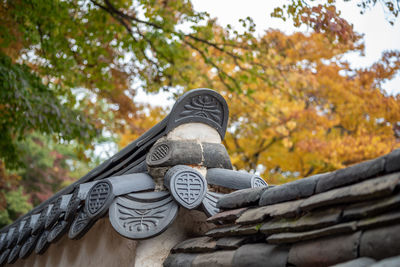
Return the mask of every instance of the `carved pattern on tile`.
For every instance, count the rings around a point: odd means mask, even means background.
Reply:
[[[1,253],[0,258],[0,265],[3,265],[6,261],[11,251],[10,249],[7,249]]]
[[[202,202],[203,209],[208,216],[212,216],[220,212],[220,209],[216,207],[218,201],[221,196],[223,196],[223,194],[212,192],[208,191],[205,197]]]
[[[69,230],[69,234],[68,235],[70,239],[78,239],[83,236],[83,235],[90,226],[91,222],[90,218],[87,215],[83,210],[82,210],[78,212],[78,214],[73,221]]]
[[[22,246],[19,255],[19,257],[23,259],[27,258],[32,252],[34,250],[36,243],[38,239],[38,237],[36,236],[30,236],[25,242]]]
[[[17,245],[13,247],[8,257],[7,262],[7,263],[11,264],[15,262],[18,258],[21,247],[22,246]]]
[[[151,161],[159,161],[159,160],[164,158],[168,155],[169,149],[170,149],[168,145],[164,143],[157,146],[153,151],[151,155]]]
[[[255,176],[252,179],[251,184],[252,188],[259,187],[267,187],[268,185],[261,177]]]
[[[139,199],[135,200],[122,196],[115,198],[109,209],[109,215],[110,221],[116,231],[126,237],[133,239],[143,239],[151,237],[160,233],[165,230],[174,219],[179,208],[170,195],[160,192],[152,192],[155,193],[161,193],[166,196],[160,200],[159,198],[154,201],[150,199],[142,200]]]
[[[181,165],[177,165],[170,169],[165,176],[165,184],[172,194],[175,200],[184,207],[188,209],[193,209],[200,205],[205,196],[207,188],[207,183],[204,177],[196,170],[190,167]]]
[[[48,235],[49,231],[47,230],[45,230],[40,236],[36,244],[35,251],[38,254],[43,254],[47,249],[49,245],[48,241],[47,240]]]
[[[90,189],[90,190],[86,199],[86,209],[89,215],[96,215],[103,207],[109,199],[111,194],[112,194],[112,189],[111,184],[105,181],[101,181],[97,183]]]
[[[61,236],[62,235],[66,232],[68,226],[68,222],[64,221],[61,221],[54,225],[54,226],[49,233],[47,241],[51,243],[58,240]]]
[[[222,117],[223,113],[223,109],[221,105],[218,100],[214,97],[208,94],[200,95],[191,98],[190,103],[184,105],[184,110],[179,114],[179,118],[183,118],[191,116],[197,116],[206,118],[211,120],[215,122],[220,125],[222,125],[223,118]]]

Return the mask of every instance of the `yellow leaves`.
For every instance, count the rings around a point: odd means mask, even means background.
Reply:
[[[286,123],[286,126],[289,131],[290,131],[294,130],[297,124],[295,121],[290,121]]]
[[[159,107],[153,107],[149,110],[149,106],[143,106],[136,116],[127,121],[127,126],[123,130],[120,135],[120,139],[118,143],[119,147],[121,148],[126,146],[136,139],[146,131],[156,124],[164,118],[166,114],[166,112],[163,108]]]
[[[289,148],[293,146],[293,142],[288,138],[284,138],[282,141],[283,145],[285,148]]]
[[[278,125],[280,126],[276,127],[276,132],[281,135],[283,136],[287,136],[289,134],[289,130],[284,126],[282,125]]]
[[[329,43],[322,34],[312,34],[308,36],[298,33],[289,36],[277,31],[270,31],[261,39],[266,45],[258,60],[263,63],[268,62],[272,65],[264,73],[266,78],[245,86],[255,89],[250,100],[234,93],[229,93],[228,103],[231,109],[230,123],[235,125],[235,131],[227,135],[226,142],[234,166],[239,169],[255,170],[259,166],[263,166],[265,170],[263,174],[270,183],[285,182],[316,173],[330,171],[385,154],[400,146],[400,139],[394,135],[394,127],[400,120],[400,99],[384,95],[379,89],[373,88],[374,72],[367,73],[373,77],[368,80],[360,76],[346,76],[343,71],[347,64],[339,64],[333,57],[355,47],[351,44],[346,45]],[[273,81],[272,84],[264,81]]]

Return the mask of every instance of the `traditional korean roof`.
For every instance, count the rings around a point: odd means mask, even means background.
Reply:
[[[163,266],[332,266],[400,266],[400,150],[395,150],[390,154],[329,173],[320,174],[278,186],[246,189],[236,191],[220,198],[217,205],[222,211],[207,220],[216,224],[215,228],[209,231],[203,236],[187,240],[175,246]]]
[[[228,120],[228,107],[223,97],[211,89],[197,89],[188,92],[179,98],[167,117],[119,152],[76,182],[62,190],[11,224],[0,230],[0,265],[7,263],[12,264],[19,259],[26,259],[32,252],[43,254],[51,244],[56,242],[66,233],[70,239],[80,239],[85,235],[98,219],[107,217],[116,232],[126,238],[137,240],[152,238],[164,232],[175,219],[180,208],[203,210],[209,217],[219,212],[215,202],[224,194],[217,192],[267,185],[260,177],[252,174],[233,171],[227,151],[220,141],[224,138]]]
[[[150,239],[164,232],[175,221],[179,209],[203,211],[209,218],[208,222],[215,227],[201,236],[186,240],[173,248],[164,262],[164,266],[307,266],[311,265],[324,266],[341,263],[345,266],[368,266],[373,263],[379,266],[399,266],[400,258],[391,258],[400,255],[400,246],[397,240],[400,235],[400,212],[396,211],[400,204],[399,184],[400,180],[400,149],[382,157],[330,173],[317,175],[282,185],[268,187],[267,183],[257,175],[233,170],[228,153],[221,142],[225,134],[229,113],[227,104],[222,96],[210,89],[197,89],[188,92],[179,98],[167,117],[126,147],[73,184],[65,188],[11,224],[0,230],[0,265],[27,258],[32,253],[41,254],[64,235],[75,240],[82,238],[100,218],[108,219],[113,229],[121,236],[135,240]]]

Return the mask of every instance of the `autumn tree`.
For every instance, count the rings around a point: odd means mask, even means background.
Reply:
[[[93,140],[101,139],[104,133],[125,133],[120,143],[125,143],[142,133],[164,114],[162,110],[152,110],[131,101],[138,87],[150,93],[162,90],[180,92],[197,87],[209,87],[219,90],[231,103],[232,115],[231,126],[226,143],[232,155],[236,167],[251,170],[264,167],[270,175],[298,177],[317,172],[334,169],[387,151],[390,145],[397,146],[396,127],[398,100],[383,95],[380,84],[394,75],[398,68],[398,52],[388,52],[381,61],[369,69],[353,70],[339,59],[345,52],[362,50],[361,39],[348,22],[342,19],[330,0],[325,4],[313,6],[304,1],[291,1],[300,7],[277,10],[274,15],[293,19],[295,25],[306,24],[312,29],[311,33],[288,36],[276,31],[269,31],[261,40],[254,35],[255,26],[251,18],[242,19],[243,31],[221,27],[204,12],[195,12],[189,0],[150,1],[102,0],[76,1],[61,1],[5,0],[0,5],[0,138],[0,169],[3,192],[10,188],[16,174],[23,183],[28,163],[39,165],[39,159],[28,157],[31,148],[44,148],[38,144],[62,143],[73,148],[78,160],[89,159],[84,150],[93,147]],[[51,177],[51,165],[63,166],[64,158],[56,148],[43,154],[63,158],[59,162],[45,161],[46,173],[37,173],[58,182],[72,174],[61,171]],[[369,140],[366,136],[379,139],[376,143],[382,147],[367,154],[360,148],[358,153],[347,153],[344,141],[365,143]],[[329,145],[339,152],[337,159],[329,159]],[[390,105],[390,111],[380,102]],[[48,140],[44,143],[37,135]],[[37,184],[44,181],[31,179]],[[343,144],[343,152],[337,148]],[[343,96],[343,103],[337,95]],[[36,187],[27,183],[26,187]]]
[[[202,63],[200,53],[196,69],[204,69],[192,82],[191,87],[207,87],[219,89],[228,101],[230,108],[230,127],[226,137],[225,144],[236,168],[251,171],[259,171],[269,182],[278,183],[318,173],[330,171],[385,154],[400,146],[400,96],[388,96],[382,88],[384,82],[394,77],[400,68],[400,51],[385,51],[380,60],[368,68],[354,69],[342,58],[348,52],[363,52],[362,38],[349,27],[346,34],[334,39],[331,35],[318,32],[285,34],[277,30],[268,30],[260,40],[252,40],[252,51],[257,55],[245,64],[238,64],[234,57],[225,56],[217,48],[209,52],[216,58],[220,58],[224,68],[233,80],[240,82],[241,90],[249,97],[244,97],[238,92],[227,89],[214,68]]]

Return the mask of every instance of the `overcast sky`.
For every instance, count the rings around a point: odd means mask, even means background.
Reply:
[[[361,67],[370,65],[381,57],[383,51],[396,49],[400,51],[400,17],[392,27],[386,20],[383,9],[378,2],[377,6],[361,15],[356,3],[360,1],[343,2],[342,0],[338,0],[337,6],[346,20],[353,24],[356,31],[360,33],[364,34],[365,48],[365,57],[355,54],[349,55],[345,58],[350,62],[353,67]],[[283,5],[286,1],[280,0],[209,0],[192,0],[195,10],[208,12],[212,17],[216,17],[219,24],[223,26],[230,24],[237,29],[240,30],[240,24],[237,20],[251,16],[256,24],[256,30],[257,34],[262,35],[265,30],[271,28],[279,29],[288,34],[299,30],[292,26],[290,21],[283,22],[279,19],[271,18],[270,14],[275,7]],[[157,96],[151,96],[147,95],[143,92],[139,92],[135,99],[136,101],[157,104],[164,106],[171,106],[173,101],[165,101],[166,97],[170,94],[162,93]],[[384,85],[384,89],[390,94],[400,94],[400,75],[398,74],[395,79],[388,82]]]

